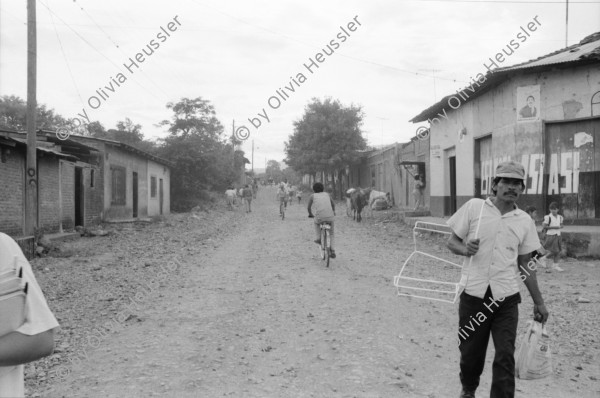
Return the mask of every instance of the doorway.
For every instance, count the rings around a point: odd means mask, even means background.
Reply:
[[[164,199],[163,186],[163,179],[159,179],[159,214],[162,215],[163,213],[163,203]]]
[[[74,195],[75,219],[75,226],[84,226],[84,201],[83,178],[83,169],[80,167],[75,167]]]
[[[133,218],[137,218],[138,216],[138,174],[137,172],[133,172],[132,185],[132,192],[133,202],[132,206],[133,214]]]
[[[558,123],[548,123],[545,127],[545,138],[544,187],[543,192],[545,196],[544,211],[551,202],[557,202],[565,219],[593,221],[597,223],[600,218],[600,203],[597,199],[600,194],[600,146],[597,142],[600,138],[600,119],[594,118]]]
[[[456,156],[451,156],[447,159],[449,160],[450,186],[449,211],[447,215],[451,215],[455,213],[457,209],[456,185]]]

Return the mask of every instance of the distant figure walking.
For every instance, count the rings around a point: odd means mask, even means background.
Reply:
[[[563,229],[563,216],[558,214],[559,208],[558,204],[556,202],[552,202],[549,207],[550,213],[544,216],[542,235],[545,235],[544,244],[544,248],[550,252],[549,258],[552,259],[552,269],[559,272],[563,272],[563,269],[558,265],[563,247],[561,233],[560,229]]]
[[[227,202],[227,206],[229,210],[234,210],[234,206],[236,195],[236,191],[231,185],[225,192]]]
[[[415,211],[424,204],[423,201],[423,192],[424,184],[421,180],[420,174],[419,176],[418,174],[414,177],[415,181],[413,191],[413,195],[415,203],[415,206],[414,211]]]
[[[245,200],[246,212],[247,213],[251,212],[251,204],[253,197],[253,191],[251,187],[250,189],[250,185],[246,184],[242,191],[243,200],[244,199]]]

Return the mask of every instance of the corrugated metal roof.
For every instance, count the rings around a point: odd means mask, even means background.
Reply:
[[[48,146],[43,146],[44,143],[37,141],[36,144],[36,150],[42,152],[49,153],[53,155],[67,159],[78,160],[78,158],[72,155],[63,153]],[[8,137],[3,137],[3,138],[23,145],[27,146],[27,140],[15,137]]]
[[[541,57],[537,59],[509,67],[499,68],[493,72],[508,71],[529,68],[540,66],[550,65],[573,62],[588,58],[588,56],[596,56],[600,57],[600,36],[598,40],[583,44],[578,44]]]

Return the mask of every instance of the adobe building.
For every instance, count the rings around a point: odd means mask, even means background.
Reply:
[[[430,189],[430,209],[433,216],[448,216],[472,197],[485,197],[491,194],[491,183],[496,165],[504,160],[517,160],[525,166],[527,180],[524,194],[519,200],[519,208],[534,204],[540,215],[548,212],[548,205],[554,201],[558,202],[566,223],[600,224],[600,112],[600,33],[595,33],[576,44],[531,61],[508,67],[494,69],[463,90],[442,99],[413,118],[412,123],[430,121],[430,168],[428,185]]]
[[[38,228],[45,233],[54,233],[72,229],[77,225],[85,226],[100,222],[102,210],[100,203],[102,193],[97,188],[97,175],[100,169],[98,153],[95,149],[70,140],[60,140],[53,134],[46,134],[39,132],[37,136],[37,148],[38,218],[37,222]],[[0,210],[0,231],[19,238],[25,234],[25,185],[29,183],[26,170],[27,134],[5,129],[0,131]]]

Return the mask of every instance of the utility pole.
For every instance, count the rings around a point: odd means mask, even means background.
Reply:
[[[254,177],[254,140],[252,140],[252,174]]]
[[[38,186],[36,154],[36,79],[37,70],[36,65],[37,60],[36,51],[36,0],[27,0],[27,12],[28,16],[27,29],[28,33],[27,46],[28,53],[27,62],[27,114],[26,118],[27,136],[26,185],[25,189],[26,191],[25,228],[26,235],[33,235],[37,226],[37,212],[38,208],[37,204],[38,194],[37,190]]]
[[[568,16],[569,0],[566,0],[566,23],[565,40],[565,47],[568,47]]]
[[[419,69],[419,71],[428,71],[432,72],[433,83],[434,95],[434,102],[437,102],[436,87],[436,81],[435,72],[439,72],[442,70],[432,69]]]

